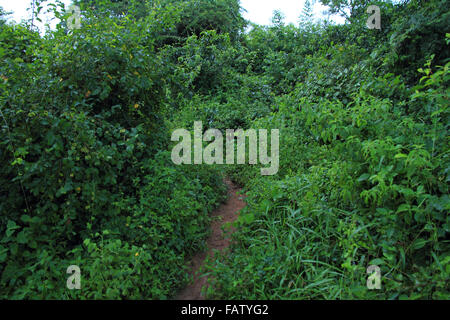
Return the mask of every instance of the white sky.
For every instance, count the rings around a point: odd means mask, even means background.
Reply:
[[[274,10],[280,10],[285,16],[285,24],[292,23],[298,26],[299,17],[303,10],[305,0],[241,0],[241,6],[248,11],[243,13],[244,18],[260,25],[270,25]],[[314,20],[327,18],[322,14],[327,8],[316,1],[313,8]],[[343,23],[345,19],[338,17],[332,17],[332,20],[339,23]]]
[[[8,16],[8,20],[12,20],[19,24],[23,20],[27,20],[31,18],[31,10],[26,10],[32,7],[31,6],[32,0],[0,0],[0,6],[7,12],[12,12],[12,14]],[[45,10],[46,12],[46,7],[44,6],[39,17],[42,21],[42,23],[36,22],[36,25],[43,31],[44,24],[50,22],[49,20],[52,16],[48,15],[44,15]],[[67,7],[72,3],[72,0],[61,0]],[[55,1],[48,0],[47,3],[54,3]],[[55,22],[50,24],[54,26],[57,23]]]
[[[244,18],[260,25],[270,25],[274,10],[280,10],[285,16],[285,23],[290,23],[297,24],[304,5],[304,0],[241,0],[241,5],[247,12],[243,13]],[[13,12],[9,19],[19,22],[23,19],[28,19],[31,17],[31,13],[26,9],[31,7],[31,0],[0,0],[0,5],[6,11]],[[315,19],[326,18],[322,13],[327,8],[317,3],[315,3],[313,12]],[[339,17],[332,17],[332,20],[339,23],[343,23],[343,19]],[[42,14],[40,17],[44,23],[48,22],[49,17]],[[70,0],[61,0],[66,4],[66,8],[72,1]],[[43,24],[37,24],[42,30]]]

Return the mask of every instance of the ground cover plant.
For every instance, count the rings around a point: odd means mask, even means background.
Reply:
[[[34,1],[35,20],[46,3],[58,19],[57,27],[40,33],[30,21],[17,24],[7,21],[8,13],[0,9],[0,297],[4,299],[171,299],[189,282],[187,259],[205,248],[212,212],[225,198],[224,175],[243,187],[247,204],[237,220],[231,248],[208,259],[203,269],[212,284],[205,293],[209,299],[449,299],[450,250],[449,246],[450,178],[449,139],[449,51],[450,37],[448,0],[371,1],[320,0],[332,12],[347,16],[344,24],[312,20],[311,6],[306,5],[298,26],[284,23],[282,13],[275,12],[271,26],[258,26],[244,20],[238,0],[155,0],[137,1],[75,0],[81,11],[81,28],[70,28],[67,22],[72,13],[60,2]],[[273,176],[261,176],[258,165],[175,165],[171,159],[171,132],[179,127],[192,130],[194,121],[202,121],[204,129],[280,129],[279,172]],[[78,265],[82,271],[82,290],[67,290],[67,266]],[[367,29],[368,5],[378,5],[382,13],[382,29]],[[381,273],[381,290],[367,290],[367,266],[379,266]]]

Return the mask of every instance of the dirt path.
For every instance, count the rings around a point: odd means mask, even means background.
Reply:
[[[236,194],[240,189],[229,180],[225,178],[225,182],[228,188],[228,196],[227,201],[218,208],[212,213],[213,221],[211,225],[212,232],[207,242],[208,251],[195,254],[190,263],[191,268],[190,273],[194,277],[193,282],[181,291],[176,298],[178,300],[203,300],[205,299],[201,293],[202,287],[207,284],[207,278],[205,277],[200,278],[198,272],[207,256],[213,256],[213,251],[217,250],[221,251],[229,246],[230,242],[229,233],[226,238],[223,234],[221,227],[228,222],[232,222],[238,218],[238,211],[245,207],[244,197]],[[220,215],[221,219],[217,219]],[[231,232],[234,231],[232,227]]]

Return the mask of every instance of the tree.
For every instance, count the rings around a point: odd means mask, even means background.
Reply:
[[[285,15],[280,11],[278,10],[274,10],[272,20],[272,24],[276,27],[282,27],[284,24]]]
[[[302,13],[302,15],[308,18],[311,18],[313,15],[313,9],[312,4],[310,0],[306,0],[304,6]]]
[[[303,25],[307,24],[310,22],[311,22],[313,15],[313,6],[310,0],[306,0],[301,14],[299,18],[300,24]]]
[[[126,0],[75,0],[74,4],[81,6],[89,7],[93,9],[99,15],[106,15],[120,17],[131,14],[137,18],[141,18],[146,16],[148,12],[148,6],[153,4],[156,2],[152,0],[136,0],[132,1]]]
[[[152,7],[170,8],[171,11],[179,10],[178,21],[174,29],[166,30],[166,34],[162,35],[166,44],[173,44],[177,42],[182,42],[190,36],[195,35],[200,36],[201,32],[208,30],[216,30],[218,34],[223,34],[228,33],[232,41],[237,40],[247,24],[241,13],[241,8],[239,0],[133,0],[76,0],[75,3],[79,5],[92,8],[96,11],[98,15],[106,15],[116,17],[132,16],[138,19],[147,16]]]
[[[6,18],[10,13],[5,11],[1,6],[0,8],[0,26],[4,25],[6,22]]]
[[[321,4],[328,6],[331,14],[335,14],[337,13],[343,16],[347,19],[351,21],[358,17],[361,17],[365,12],[368,6],[372,5],[376,5],[376,1],[370,0],[320,0]],[[389,0],[387,0],[387,2],[392,2]]]
[[[216,30],[218,34],[228,33],[232,41],[237,40],[247,24],[240,14],[241,10],[239,0],[185,0],[181,1],[167,0],[170,2],[179,3],[182,5],[181,20],[177,25],[176,35],[180,37],[186,38],[194,34],[198,36],[205,30]]]

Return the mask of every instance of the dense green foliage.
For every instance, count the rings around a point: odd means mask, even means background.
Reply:
[[[221,199],[223,192],[220,176],[208,167],[177,167],[172,163],[168,149],[169,136],[162,115],[167,84],[165,61],[152,47],[155,40],[151,35],[156,34],[173,20],[172,11],[155,10],[144,20],[122,20],[88,17],[90,23],[68,35],[61,29],[43,38],[21,26],[5,25],[1,31],[1,108],[2,114],[0,197],[1,224],[0,259],[1,277],[0,296],[11,298],[168,298],[188,279],[184,265],[186,257],[201,249],[208,232],[208,213]],[[66,268],[74,264],[83,269],[83,291],[69,291],[65,286]],[[153,23],[155,14],[167,18],[167,24]],[[146,30],[148,37],[140,36]]]
[[[3,10],[0,14],[0,298],[87,298],[108,299],[172,298],[189,279],[184,261],[205,246],[211,210],[224,199],[223,173],[244,187],[248,203],[241,213],[231,249],[209,260],[205,270],[212,275],[209,298],[242,299],[442,299],[450,298],[449,195],[450,168],[449,149],[449,14],[446,0],[419,1],[322,1],[332,12],[349,13],[345,25],[309,22],[310,11],[305,9],[299,26],[285,25],[280,14],[275,15],[271,26],[255,26],[244,34],[245,23],[237,0],[135,1],[76,1],[82,8],[82,28],[69,32],[65,23],[68,16],[59,6],[54,9],[63,22],[43,37],[26,25],[5,24]],[[170,157],[172,129],[192,127],[194,121],[202,121],[205,128],[232,129],[280,129],[280,171],[274,176],[260,176],[259,166],[241,165],[222,166],[174,165]],[[366,29],[366,6],[377,3],[382,11],[382,30]],[[82,290],[66,289],[67,266],[79,265],[82,272]],[[382,273],[382,290],[367,290],[367,266],[379,265]]]
[[[260,299],[449,299],[450,254],[448,240],[450,203],[448,194],[449,170],[449,93],[450,67],[448,50],[449,34],[445,40],[444,30],[448,30],[448,13],[442,6],[444,2],[436,1],[422,7],[414,2],[405,7],[388,6],[388,17],[397,23],[379,32],[362,28],[364,19],[342,26],[306,25],[300,30],[290,26],[254,29],[248,36],[249,51],[259,55],[259,67],[253,69],[269,86],[275,95],[270,114],[246,123],[251,128],[280,128],[280,172],[273,178],[261,176],[258,169],[250,166],[237,166],[228,170],[231,176],[246,187],[248,205],[241,214],[239,231],[235,235],[236,242],[230,253],[210,262],[208,271],[212,272],[214,288],[209,294],[215,298]],[[382,273],[382,290],[366,290],[366,268],[370,265],[379,265]],[[424,17],[405,31],[406,20],[419,16]]]

